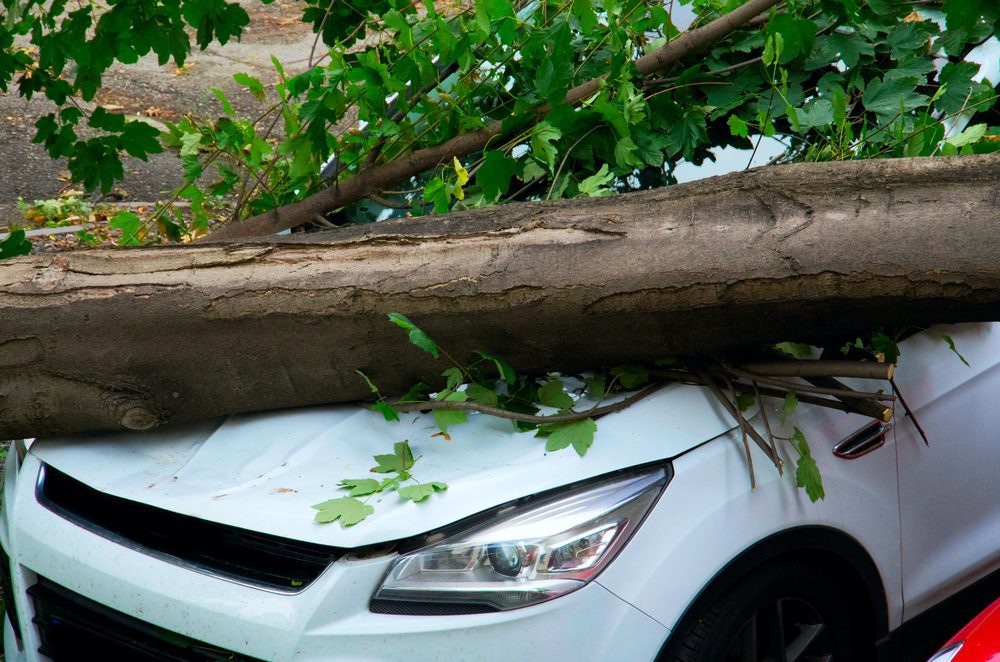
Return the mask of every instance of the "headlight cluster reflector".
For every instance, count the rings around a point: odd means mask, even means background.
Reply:
[[[464,606],[466,613],[477,604],[485,611],[513,609],[541,602],[576,590],[597,576],[627,542],[652,507],[668,480],[667,471],[658,468],[599,481],[531,503],[503,508],[485,522],[441,541],[400,557],[394,564],[373,599],[398,603],[442,603]]]

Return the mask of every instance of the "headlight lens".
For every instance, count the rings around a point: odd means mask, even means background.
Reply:
[[[443,603],[464,607],[461,611],[466,614],[482,606],[481,611],[506,610],[538,603],[576,590],[597,576],[627,542],[652,507],[668,480],[667,472],[662,467],[638,473],[607,479],[531,503],[502,509],[486,522],[440,542],[400,557],[394,564],[374,596],[374,601],[400,603]],[[429,613],[425,610],[397,604],[394,613]]]

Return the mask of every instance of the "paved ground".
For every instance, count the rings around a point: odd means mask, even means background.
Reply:
[[[273,53],[291,74],[306,68],[313,42],[311,29],[299,21],[302,3],[291,0],[280,0],[265,6],[258,0],[242,0],[251,17],[251,23],[241,42],[209,47],[206,51],[193,53],[184,71],[178,71],[172,63],[159,67],[154,58],[146,58],[135,65],[114,67],[106,76],[105,83],[96,100],[101,104],[119,106],[126,113],[163,121],[177,120],[186,112],[209,116],[220,113],[217,100],[209,90],[212,86],[224,90],[239,113],[250,116],[259,110],[260,104],[248,94],[242,92],[232,79],[234,73],[246,71],[266,81],[277,79],[269,58]],[[52,104],[41,96],[27,102],[15,93],[0,94],[0,231],[11,221],[20,220],[16,202],[19,197],[30,200],[54,197],[70,187],[65,163],[51,160],[41,147],[31,143],[36,120],[52,110]],[[153,202],[177,184],[181,173],[180,162],[171,152],[151,157],[148,163],[132,159],[126,160],[126,180],[120,185],[130,202]]]

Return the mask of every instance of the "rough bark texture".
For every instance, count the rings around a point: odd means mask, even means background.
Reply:
[[[754,343],[823,337],[886,325],[1000,319],[1000,155],[779,166],[648,192],[601,199],[528,204],[245,243],[86,251],[0,261],[0,438],[150,426],[235,412],[360,399],[370,394],[354,369],[364,370],[388,395],[437,374],[447,366],[407,343],[405,332],[386,321],[386,312],[403,312],[457,357],[480,348],[504,357],[519,370],[569,370],[679,354],[724,352]]]

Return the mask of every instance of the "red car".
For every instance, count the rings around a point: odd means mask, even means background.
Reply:
[[[1000,662],[1000,600],[999,598],[963,628],[927,662]]]

